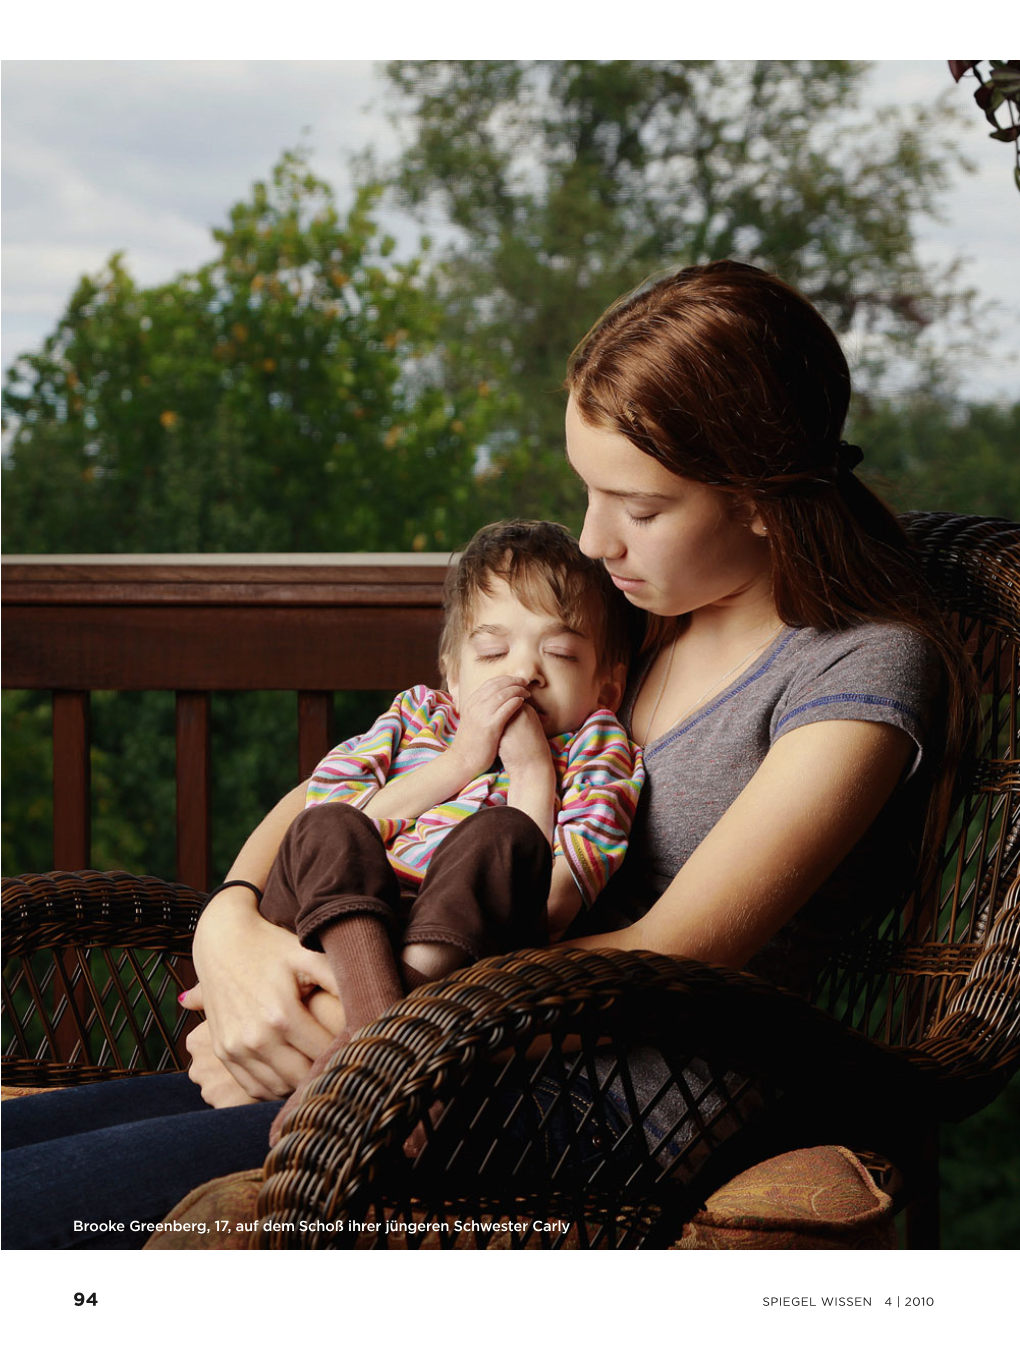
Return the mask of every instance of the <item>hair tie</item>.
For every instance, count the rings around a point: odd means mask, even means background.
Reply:
[[[837,469],[852,472],[863,461],[863,452],[860,447],[841,439],[838,445],[836,453]]]
[[[213,888],[205,898],[201,909],[202,913],[215,896],[227,889],[233,887],[243,887],[252,891],[260,905],[263,898],[263,891],[252,882],[242,879],[230,879]]]

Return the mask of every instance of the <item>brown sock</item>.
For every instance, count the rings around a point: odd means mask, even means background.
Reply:
[[[400,965],[400,972],[405,989],[409,992],[434,980],[432,977],[401,960]]]
[[[347,1031],[352,1034],[376,1018],[405,994],[386,924],[377,917],[358,913],[332,922],[319,932],[321,943],[337,982],[340,998],[345,1014]]]

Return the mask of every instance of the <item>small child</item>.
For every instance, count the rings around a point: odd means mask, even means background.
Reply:
[[[559,938],[582,907],[591,905],[623,858],[644,773],[640,749],[630,742],[613,713],[621,701],[629,651],[627,608],[601,565],[585,557],[568,531],[550,522],[509,521],[486,526],[471,540],[447,580],[439,661],[447,691],[416,686],[400,694],[366,734],[341,743],[319,764],[309,783],[305,808],[285,835],[259,907],[264,918],[297,932],[304,946],[323,949],[337,978],[347,1029],[330,1050],[416,986],[486,956]]]

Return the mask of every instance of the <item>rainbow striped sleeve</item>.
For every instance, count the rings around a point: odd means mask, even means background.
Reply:
[[[631,742],[616,717],[606,710],[595,711],[567,745],[567,759],[561,778],[561,806],[555,828],[554,855],[566,857],[586,906],[590,906],[623,859],[645,774],[641,748]]]
[[[318,765],[309,783],[305,801],[306,807],[327,802],[344,802],[361,809],[389,779],[403,741],[414,738],[425,724],[431,699],[430,690],[420,685],[400,693],[365,734],[351,738],[334,748]],[[413,755],[414,761],[400,764],[406,771],[421,763],[423,753]]]

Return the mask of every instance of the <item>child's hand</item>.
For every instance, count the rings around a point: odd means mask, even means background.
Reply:
[[[534,709],[529,704],[523,704],[518,712],[509,719],[499,740],[498,751],[504,767],[511,778],[528,770],[537,768],[544,771],[552,766],[551,751],[540,720]]]
[[[507,804],[522,811],[533,820],[549,841],[552,837],[556,775],[550,747],[537,713],[526,703],[506,726],[499,743],[499,753],[508,775]]]
[[[488,680],[472,692],[459,709],[460,719],[454,740],[445,752],[461,764],[466,783],[488,770],[496,757],[507,722],[523,707],[528,694],[526,679],[509,676],[499,676]],[[537,726],[538,717],[531,712]]]

